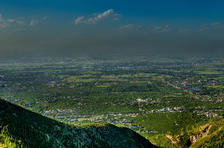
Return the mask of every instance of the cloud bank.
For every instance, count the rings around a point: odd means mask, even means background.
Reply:
[[[77,17],[74,21],[74,24],[78,25],[79,24],[96,24],[110,17],[114,20],[119,20],[120,15],[119,14],[115,14],[113,9],[108,9],[110,10],[106,10],[105,12],[98,14],[94,15],[96,16],[90,17],[81,16]]]

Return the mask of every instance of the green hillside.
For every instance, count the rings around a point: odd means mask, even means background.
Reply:
[[[4,143],[8,147],[25,147],[29,148],[42,147],[48,148],[49,147],[64,147],[68,148],[77,147],[126,147],[130,148],[141,147],[155,147],[147,140],[133,131],[127,128],[119,128],[113,125],[109,124],[99,125],[95,125],[83,127],[76,127],[64,124],[48,118],[42,116],[36,113],[31,112],[20,107],[5,101],[1,100],[0,101],[0,144]]]
[[[196,143],[192,145],[192,148],[205,148],[203,147],[208,148],[208,147],[211,148],[215,148],[213,147],[219,148],[223,148],[224,146],[224,120],[222,119],[220,120],[218,120],[210,123],[211,128],[210,129],[207,135],[201,138],[199,138],[199,139]]]
[[[150,140],[153,143],[161,143],[157,145],[159,145],[165,148],[169,148],[173,147],[178,148],[189,148],[187,147],[194,148],[223,148],[224,146],[224,120],[222,119],[217,119],[219,118],[212,120],[203,125],[189,125],[188,129],[186,129],[182,131],[178,134],[174,135],[163,134],[159,134],[155,137],[151,137]]]

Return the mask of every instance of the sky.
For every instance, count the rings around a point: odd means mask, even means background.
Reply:
[[[89,55],[120,54],[129,55],[143,54],[152,55],[224,55],[224,1],[220,0],[126,0],[47,0],[11,0],[3,1],[0,1],[0,56],[36,56],[50,55],[55,56],[80,55],[78,54]]]

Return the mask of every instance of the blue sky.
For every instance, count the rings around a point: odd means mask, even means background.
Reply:
[[[77,51],[84,49],[88,52],[90,49],[102,51],[109,51],[114,50],[118,51],[123,48],[135,50],[140,49],[144,51],[168,51],[171,49],[174,51],[184,49],[185,52],[188,47],[197,49],[201,52],[205,42],[209,48],[215,48],[219,52],[222,48],[221,40],[224,27],[224,1],[220,0],[129,0],[115,0],[111,1],[105,0],[18,0],[2,0],[0,3],[0,36],[2,43],[0,46],[0,52],[9,53],[16,52],[52,51],[53,48],[60,47],[57,51],[68,48],[68,51]],[[58,42],[54,42],[50,39],[54,38]],[[196,40],[199,43],[194,46]],[[166,46],[159,45],[164,43]],[[179,42],[182,42],[181,46]],[[212,45],[215,47],[210,47]]]
[[[63,20],[63,18],[71,21],[74,18],[83,15],[89,16],[95,13],[100,13],[113,8],[114,12],[122,15],[122,20],[118,23],[138,23],[142,24],[157,23],[172,23],[181,24],[182,21],[184,26],[185,23],[192,24],[208,23],[211,21],[221,21],[224,16],[224,11],[223,7],[224,3],[222,0],[160,0],[115,0],[111,1],[105,0],[41,0],[9,0],[5,1],[0,1],[0,13],[5,16],[12,17],[23,17],[26,19],[37,18],[43,16],[47,16],[51,18],[52,22],[57,21]]]

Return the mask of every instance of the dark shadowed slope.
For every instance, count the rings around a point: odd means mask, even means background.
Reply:
[[[126,128],[119,128],[113,125],[108,124],[99,126],[89,126],[84,128],[70,126],[42,116],[36,113],[34,113],[5,101],[0,100],[0,130],[1,132],[0,137],[0,141],[5,142],[3,143],[9,147],[67,147],[65,148],[74,147],[126,147],[130,148],[141,147],[155,147],[147,140],[138,134],[131,130]]]

